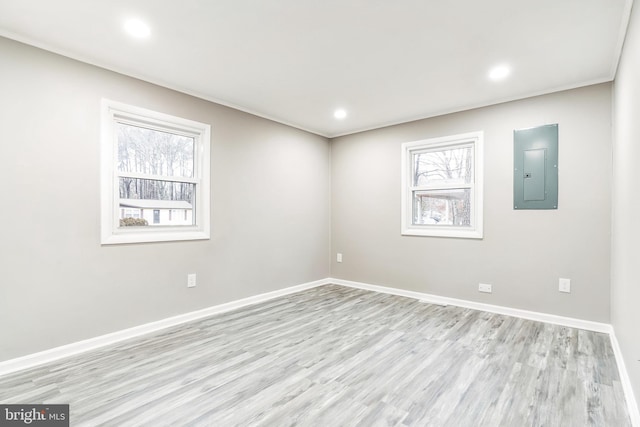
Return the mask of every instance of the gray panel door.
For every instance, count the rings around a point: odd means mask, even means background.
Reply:
[[[554,124],[514,131],[514,209],[557,209],[558,203],[558,125]]]

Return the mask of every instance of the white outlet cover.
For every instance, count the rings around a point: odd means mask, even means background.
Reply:
[[[479,292],[490,293],[492,293],[492,285],[490,284],[486,284],[480,283],[478,288]]]
[[[343,253],[337,253],[337,257],[336,258],[338,263],[341,263],[343,259],[342,254]]]
[[[561,278],[559,280],[559,292],[570,293],[571,291],[571,279]]]
[[[196,274],[188,274],[187,279],[187,287],[192,288],[190,287],[195,287],[197,282],[197,278]]]

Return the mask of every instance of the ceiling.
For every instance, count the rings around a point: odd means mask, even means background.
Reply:
[[[613,80],[626,29],[632,0],[210,0],[55,0],[0,0],[0,35],[267,118],[328,137],[332,137],[403,122],[596,83]],[[124,19],[136,16],[152,27],[147,39],[133,39],[122,30]],[[498,82],[488,79],[489,69],[502,63],[509,66],[512,74]],[[340,121],[333,116],[337,107],[347,110],[347,116]]]

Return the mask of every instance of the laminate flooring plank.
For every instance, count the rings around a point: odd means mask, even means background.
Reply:
[[[335,400],[341,398],[342,394],[346,391],[346,387],[334,382],[324,384],[313,383],[311,387],[287,402],[283,405],[278,405],[270,410],[260,419],[255,419],[251,425],[266,427],[271,426],[297,426],[312,425],[321,411]],[[361,404],[349,410],[349,418],[356,418],[365,412],[367,408]]]
[[[356,427],[390,427],[402,425],[402,421],[406,418],[407,413],[383,402],[379,402],[373,406],[366,412],[365,412],[360,420],[356,425]]]
[[[429,304],[408,298],[333,285],[327,285],[180,325],[30,369],[0,377],[0,403],[70,403],[72,426],[385,426],[535,426],[631,426],[610,340],[608,335],[457,307]]]

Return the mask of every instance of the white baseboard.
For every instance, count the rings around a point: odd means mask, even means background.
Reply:
[[[564,326],[609,334],[618,369],[631,421],[633,427],[640,427],[640,413],[617,339],[612,325],[608,324],[524,310],[475,302],[471,301],[439,296],[395,288],[339,279],[331,278],[326,281],[333,284],[412,298],[431,303],[442,305],[450,305],[484,311]]]
[[[465,300],[439,296],[435,295],[389,287],[370,284],[339,279],[329,278],[329,282],[335,284],[355,288],[390,294],[412,298],[435,304],[456,306],[521,318],[575,328],[605,333],[612,333],[612,326],[609,324],[573,318],[500,306],[481,303]]]
[[[608,324],[506,307],[487,304],[383,286],[332,278],[327,278],[241,299],[145,324],[21,357],[0,362],[0,376],[26,369],[84,352],[120,342],[125,340],[217,314],[240,308],[323,285],[331,284],[412,298],[431,303],[442,305],[450,305],[543,322],[609,334],[616,360],[633,427],[640,427],[640,415],[618,342],[615,336],[612,326]]]
[[[436,304],[451,305],[480,310],[572,327],[608,333],[612,332],[611,325],[516,309],[439,296],[401,289],[339,279],[329,278],[320,280],[265,293],[152,322],[92,338],[72,343],[40,352],[9,360],[0,362],[0,376],[13,372],[25,369],[73,355],[98,348],[188,322],[272,299],[311,288],[328,284],[334,284],[361,289],[413,298]]]
[[[88,339],[72,343],[40,352],[9,360],[0,362],[0,376],[26,369],[84,352],[120,342],[132,338],[161,330],[170,327],[247,306],[262,302],[282,296],[298,292],[326,284],[327,280],[323,279],[245,298],[160,320]]]
[[[626,400],[627,406],[631,421],[633,427],[640,427],[640,413],[631,384],[619,344],[614,331],[611,331],[610,336],[613,350],[620,375],[620,377]]]

